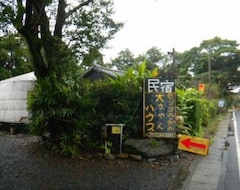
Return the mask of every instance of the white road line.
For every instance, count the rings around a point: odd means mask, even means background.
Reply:
[[[240,156],[239,143],[238,130],[236,120],[236,115],[234,111],[233,114],[233,119],[234,129],[234,133],[236,144],[237,161],[238,161],[239,180],[240,180]]]

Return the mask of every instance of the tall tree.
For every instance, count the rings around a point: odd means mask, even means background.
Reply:
[[[119,52],[117,57],[110,61],[112,62],[109,64],[111,67],[115,67],[120,70],[127,70],[129,67],[134,66],[135,62],[134,56],[132,52],[128,49],[124,49],[126,50],[123,50]]]
[[[238,44],[237,42],[232,40],[222,39],[218,37],[214,37],[216,38],[210,40],[206,40],[201,43],[199,48],[201,57],[201,63],[202,67],[197,69],[197,73],[202,72],[208,72],[208,78],[209,82],[219,84],[220,87],[223,92],[223,95],[228,90],[232,89],[232,87],[240,85],[239,67],[240,65],[240,50],[236,48],[238,48]]]
[[[67,62],[71,62],[71,56],[76,55],[78,56],[79,60],[83,60],[84,56],[92,52],[91,49],[100,49],[106,44],[107,40],[112,38],[122,25],[121,23],[117,23],[112,20],[111,15],[113,14],[112,3],[111,1],[91,0],[80,0],[71,3],[65,0],[18,0],[14,1],[10,0],[0,0],[0,29],[4,32],[15,29],[26,38],[33,60],[34,70],[37,77],[46,77],[52,72],[58,70],[57,67],[62,67]]]
[[[113,59],[109,65],[111,67],[115,66],[117,69],[124,70],[132,66],[136,66],[136,67],[140,64],[144,62],[146,63],[146,69],[150,71],[154,70],[155,68],[159,68],[161,74],[166,75],[166,71],[167,73],[168,71],[170,76],[172,69],[172,57],[168,55],[161,52],[161,50],[156,47],[152,47],[146,51],[146,53],[141,54],[136,57],[134,57],[133,53],[128,49],[127,49],[120,51],[117,57]]]
[[[146,66],[148,70],[152,70],[157,67],[163,67],[164,63],[164,59],[165,59],[163,54],[160,49],[159,49],[156,47],[152,47],[146,51],[147,52],[142,55],[139,55],[136,59],[136,60],[138,63],[141,62],[146,61]]]
[[[32,115],[31,130],[37,132],[42,132],[44,128],[50,132],[52,139],[60,139],[61,135],[68,133],[71,138],[77,126],[76,124],[77,112],[74,108],[79,109],[79,101],[81,100],[79,92],[79,76],[76,81],[76,72],[78,68],[79,61],[89,65],[88,61],[94,61],[93,58],[96,54],[99,60],[99,50],[104,47],[107,41],[112,38],[117,31],[121,28],[122,24],[114,21],[111,17],[113,13],[113,2],[110,0],[78,0],[74,1],[60,0],[0,0],[0,34],[5,34],[15,30],[25,38],[32,58],[34,71],[38,79],[36,83],[35,88],[30,97],[28,103]],[[85,55],[90,55],[87,59]]]
[[[217,37],[214,38],[209,40],[205,40],[201,43],[199,47],[194,47],[188,51],[184,52],[180,56],[181,71],[183,75],[188,73],[192,73],[194,75],[195,81],[199,81],[205,83],[211,83],[219,85],[221,90],[221,94],[226,94],[227,91],[233,87],[240,85],[240,77],[239,73],[240,59],[240,50],[238,49],[238,45],[236,41],[224,39]]]

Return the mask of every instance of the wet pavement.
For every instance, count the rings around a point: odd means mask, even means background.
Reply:
[[[232,112],[229,112],[229,113],[225,115],[222,121],[220,122],[217,133],[215,135],[213,144],[210,146],[208,155],[206,156],[200,156],[195,159],[192,163],[190,167],[191,172],[189,176],[186,180],[182,189],[183,190],[216,190],[218,189],[219,181],[221,177],[221,173],[223,172],[223,159],[225,147],[225,143],[227,138],[228,132],[228,127],[230,120]]]
[[[179,189],[186,190],[217,190],[221,174],[222,160],[228,128],[228,124],[231,113],[228,113],[219,124],[219,129],[215,136],[213,144],[209,147],[209,154],[206,156],[197,156],[194,154],[182,151],[177,155],[163,157],[154,162],[150,162],[146,160],[140,161],[136,161],[117,159],[113,160],[97,159],[77,159],[65,158],[50,155],[44,151],[39,146],[39,138],[31,135],[11,135],[0,132],[0,190],[76,190],[80,189],[85,190],[113,190],[175,190]]]
[[[172,156],[161,158],[154,162],[150,162],[146,160],[142,161],[136,161],[116,159],[115,160],[95,159],[79,159],[63,158],[50,155],[43,151],[39,147],[38,138],[30,135],[12,135],[0,134],[0,190],[80,190],[98,190],[107,189],[122,190],[174,190],[179,189],[189,173],[189,166],[194,156],[195,155],[183,152],[179,157]]]

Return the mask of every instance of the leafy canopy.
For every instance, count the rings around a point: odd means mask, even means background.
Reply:
[[[95,55],[102,56],[96,53],[97,52],[106,45],[107,40],[111,39],[117,31],[121,28],[122,24],[114,21],[111,17],[113,13],[113,5],[112,1],[92,0],[80,0],[72,2],[65,0],[49,0],[45,1],[33,0],[20,0],[16,1],[8,0],[0,0],[0,34],[8,34],[11,32],[16,31],[26,38],[27,43],[31,54],[33,58],[34,69],[37,77],[45,77],[47,76],[56,69],[56,65],[60,66],[61,62],[60,58],[66,56],[65,49],[71,49],[67,53],[67,55],[75,58],[75,60],[70,58],[64,61],[77,63],[76,58],[77,57],[79,61],[83,61],[85,56],[94,53]],[[58,55],[59,59],[54,58]]]
[[[0,80],[14,76],[26,73],[32,71],[31,59],[26,43],[23,38],[17,35],[10,35],[8,36],[0,37],[0,48],[1,46],[0,53]]]
[[[224,39],[218,37],[209,40],[205,40],[201,43],[199,47],[194,47],[188,51],[182,52],[184,53],[179,54],[178,58],[179,64],[179,71],[180,75],[185,76],[193,75],[193,79],[192,83],[188,83],[188,85],[192,85],[192,87],[196,87],[197,83],[202,83],[209,84],[209,73],[210,75],[212,84],[216,84],[219,86],[221,93],[220,91],[221,96],[226,95],[227,91],[231,89],[236,86],[240,85],[240,77],[239,73],[240,59],[240,50],[238,49],[238,45],[236,41]]]

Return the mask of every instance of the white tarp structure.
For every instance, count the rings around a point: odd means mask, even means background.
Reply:
[[[236,93],[240,93],[240,87],[237,87],[232,90],[229,92]]]
[[[28,91],[32,89],[34,85],[36,78],[33,71],[25,74],[10,78],[0,81],[0,122],[11,123],[26,123],[28,122],[29,114],[27,110],[27,97]]]

